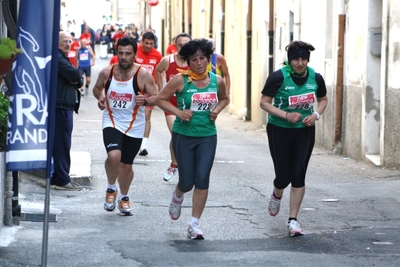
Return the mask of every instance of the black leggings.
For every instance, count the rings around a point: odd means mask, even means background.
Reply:
[[[315,126],[300,128],[285,128],[273,125],[268,123],[266,128],[271,156],[273,160],[275,172],[274,186],[278,189],[285,189],[290,184],[295,188],[300,188],[305,186],[305,178],[309,160],[311,156],[315,141]]]
[[[215,156],[217,144],[217,135],[205,137],[191,137],[182,135],[172,132],[172,140],[173,148],[179,168],[179,177],[178,188],[183,192],[189,192],[194,186],[196,189],[205,190],[209,188],[209,184],[210,174]]]

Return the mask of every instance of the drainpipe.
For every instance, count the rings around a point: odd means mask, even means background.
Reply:
[[[341,13],[338,17],[338,45],[337,64],[337,68],[336,91],[336,96],[335,119],[335,123],[334,144],[336,153],[341,153],[341,144],[342,122],[343,96],[343,82],[344,60],[344,36],[346,15]]]
[[[269,29],[268,33],[269,37],[269,58],[268,69],[270,75],[273,71],[273,63],[274,55],[273,53],[274,49],[273,45],[274,31],[274,0],[270,0],[269,3]]]

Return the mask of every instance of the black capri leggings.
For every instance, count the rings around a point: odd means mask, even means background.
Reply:
[[[179,177],[178,188],[183,192],[187,192],[191,190],[193,186],[197,189],[204,190],[209,188],[210,173],[213,165],[217,144],[217,135],[205,137],[191,137],[182,135],[172,132],[172,143],[174,152],[177,160],[179,171]]]
[[[268,123],[266,128],[271,156],[273,160],[275,172],[274,186],[278,189],[285,189],[290,184],[295,188],[302,188],[305,184],[305,178],[309,160],[311,156],[315,141],[315,126],[300,128],[285,128],[273,125]]]

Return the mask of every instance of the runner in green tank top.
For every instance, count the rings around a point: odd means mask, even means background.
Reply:
[[[199,220],[203,212],[207,200],[210,176],[217,144],[217,133],[215,125],[215,120],[228,103],[228,98],[224,81],[222,77],[207,71],[207,67],[210,57],[213,52],[212,43],[203,38],[193,40],[185,44],[179,51],[179,55],[186,60],[190,68],[188,71],[180,70],[180,74],[174,76],[160,92],[157,97],[156,102],[161,109],[176,116],[172,131],[172,144],[179,168],[179,181],[173,194],[169,209],[171,219],[176,220],[180,217],[182,204],[185,193],[190,191],[194,188],[193,196],[192,217],[188,229],[188,237],[192,239],[203,239],[204,235],[200,228]],[[172,106],[168,101],[176,93],[178,107]]]
[[[286,224],[290,236],[297,236],[303,233],[297,218],[305,192],[305,177],[315,140],[315,122],[319,120],[327,105],[326,86],[321,75],[308,66],[311,51],[315,50],[312,45],[301,41],[294,41],[286,47],[288,59],[285,63],[286,66],[272,73],[268,78],[263,89],[260,104],[261,108],[269,113],[267,128],[269,147],[275,170],[274,188],[270,200],[268,209],[271,216],[276,216],[280,209],[280,204],[284,189],[291,184],[289,218]]]

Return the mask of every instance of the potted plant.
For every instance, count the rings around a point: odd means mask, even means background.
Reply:
[[[6,146],[7,133],[8,127],[8,116],[9,100],[9,96],[2,92],[0,92],[0,151],[4,151]]]
[[[0,76],[4,76],[10,68],[17,55],[22,53],[24,51],[17,47],[16,41],[7,37],[2,37],[0,40]],[[4,92],[0,91],[0,151],[3,151],[6,145],[7,132],[8,128],[8,118],[9,96]],[[0,83],[4,82],[3,81],[2,77],[0,77]]]
[[[16,41],[11,39],[7,37],[2,37],[4,38],[0,38],[0,75],[4,75],[10,68],[14,60],[17,55],[22,53],[24,51],[21,49],[16,47]]]

